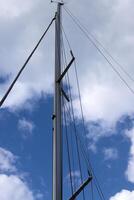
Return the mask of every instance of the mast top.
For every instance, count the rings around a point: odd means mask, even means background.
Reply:
[[[58,1],[52,0],[51,1],[51,3],[57,3],[61,5],[65,5],[64,4],[63,0]]]

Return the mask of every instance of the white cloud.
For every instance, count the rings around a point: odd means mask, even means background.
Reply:
[[[122,191],[118,193],[109,199],[112,200],[130,200],[134,199],[134,191],[122,190]]]
[[[93,140],[92,146],[93,144],[94,146],[95,141],[96,143],[100,137],[107,137],[111,135],[109,134],[114,134],[114,127],[109,127],[106,122],[107,121],[98,121],[95,123],[88,123],[87,126],[89,134],[88,132],[87,137],[88,138]]]
[[[117,149],[113,148],[105,148],[103,151],[105,160],[114,160],[118,158],[118,153]]]
[[[25,134],[27,132],[31,134],[33,131],[35,127],[34,123],[32,121],[26,120],[24,117],[23,119],[19,119],[18,124],[18,129],[24,132]]]
[[[3,172],[8,172],[12,173],[10,172],[15,172],[17,170],[15,166],[16,161],[17,157],[15,156],[9,151],[0,147],[0,171]]]
[[[114,134],[115,134],[115,127],[109,126],[109,124],[105,121],[99,120],[101,121],[97,121],[94,123],[95,122],[87,123],[87,131],[88,129],[87,137],[89,141],[89,143],[88,147],[91,151],[92,149],[92,152],[96,153],[97,151],[97,145],[96,145],[99,139],[103,137],[108,137]]]
[[[32,192],[30,190],[25,182],[23,181],[17,176],[12,175],[8,176],[4,174],[1,174],[0,177],[0,189],[1,187],[0,198],[2,200],[12,200],[10,199],[17,200],[35,200],[35,199]]]
[[[130,153],[129,158],[128,165],[125,175],[126,173],[126,176],[128,180],[129,181],[133,183],[134,183],[134,129],[131,130],[126,133],[126,134],[129,139],[130,139],[131,143]]]
[[[0,173],[1,171],[0,178],[0,199],[3,200],[12,200],[10,199],[17,200],[33,200],[42,199],[44,198],[42,194],[39,193],[35,194],[34,193],[28,186],[27,182],[23,178],[23,174],[18,172],[17,168],[16,167],[16,159],[17,157],[9,151],[5,149],[0,147]],[[14,175],[15,174],[17,175]]]
[[[105,83],[100,83],[97,81],[93,83],[91,84],[93,84],[90,89],[85,85],[89,83],[86,83],[81,86],[82,96],[82,100],[84,108],[84,112],[85,118],[88,123],[89,119],[94,121],[99,120],[105,120],[110,126],[115,124],[119,118],[125,114],[131,114],[133,111],[133,107],[132,109],[133,104],[132,99],[133,101],[133,96],[129,94],[129,93],[126,88],[122,87],[122,85],[118,85],[118,80],[116,83],[118,86],[116,87],[113,82],[113,85],[107,85],[110,84],[106,81]],[[76,100],[76,108],[80,108],[78,106],[78,102]],[[120,100],[123,99],[123,101]]]

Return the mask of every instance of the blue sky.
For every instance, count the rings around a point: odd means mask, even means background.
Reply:
[[[54,24],[47,36],[30,62],[3,106],[0,110],[0,184],[1,191],[0,196],[0,200],[9,200],[11,196],[15,200],[22,200],[51,199],[52,195],[52,127],[53,99],[54,55]],[[86,136],[80,135],[86,141],[87,154],[90,155],[90,159],[107,200],[128,200],[133,199],[134,195],[134,127],[133,123],[134,119],[134,96],[109,66],[101,56],[75,25],[63,9],[63,25],[76,58],[84,114],[86,127]],[[57,6],[48,1],[34,0],[21,1],[15,0],[6,0],[1,2],[0,15],[0,94],[1,98],[23,63],[54,15]],[[117,60],[123,65],[125,70],[133,77],[134,72],[133,65],[134,38],[133,21],[133,4],[132,0],[101,1],[97,0],[90,2],[86,0],[82,1],[70,0],[65,5],[74,14],[79,18],[82,23],[94,37],[98,39]],[[77,88],[73,66],[69,73],[71,84],[71,91],[73,95],[73,103],[79,130],[82,130],[82,126]],[[67,161],[65,151],[64,166],[64,189],[65,198],[68,198],[70,190],[68,182]],[[116,63],[113,63],[122,76],[133,89],[134,83],[123,72]],[[75,163],[75,169],[71,172],[79,184],[80,178],[77,163]],[[68,54],[69,50],[66,43],[64,43]],[[71,55],[67,54],[68,61]],[[108,57],[112,63],[113,61]]]

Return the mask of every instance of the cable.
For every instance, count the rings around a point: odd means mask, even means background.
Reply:
[[[9,94],[13,88],[18,79],[28,63],[38,47],[46,34],[51,26],[54,20],[55,20],[55,16],[51,21],[47,28],[43,34],[35,47],[31,53],[28,57],[24,64],[13,81],[9,87],[7,91],[0,102],[0,108],[2,106]]]
[[[120,73],[115,67],[109,60],[103,52],[91,38],[86,32],[79,24],[68,11],[65,7],[63,7],[64,9],[72,19],[74,22],[79,28],[90,42],[90,43],[94,44],[93,45],[97,50],[104,58],[111,67],[116,74],[117,74],[120,79],[126,86],[133,95],[134,95],[134,91],[124,78],[122,77]]]

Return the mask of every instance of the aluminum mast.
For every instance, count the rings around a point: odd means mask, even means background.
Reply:
[[[55,87],[54,106],[54,114],[53,118],[54,122],[53,143],[53,200],[62,200],[62,139],[61,120],[62,116],[61,118],[62,113],[61,108],[61,93],[60,82],[57,81],[61,75],[61,32],[61,9],[62,3],[58,3],[57,10],[56,18],[55,23]]]

